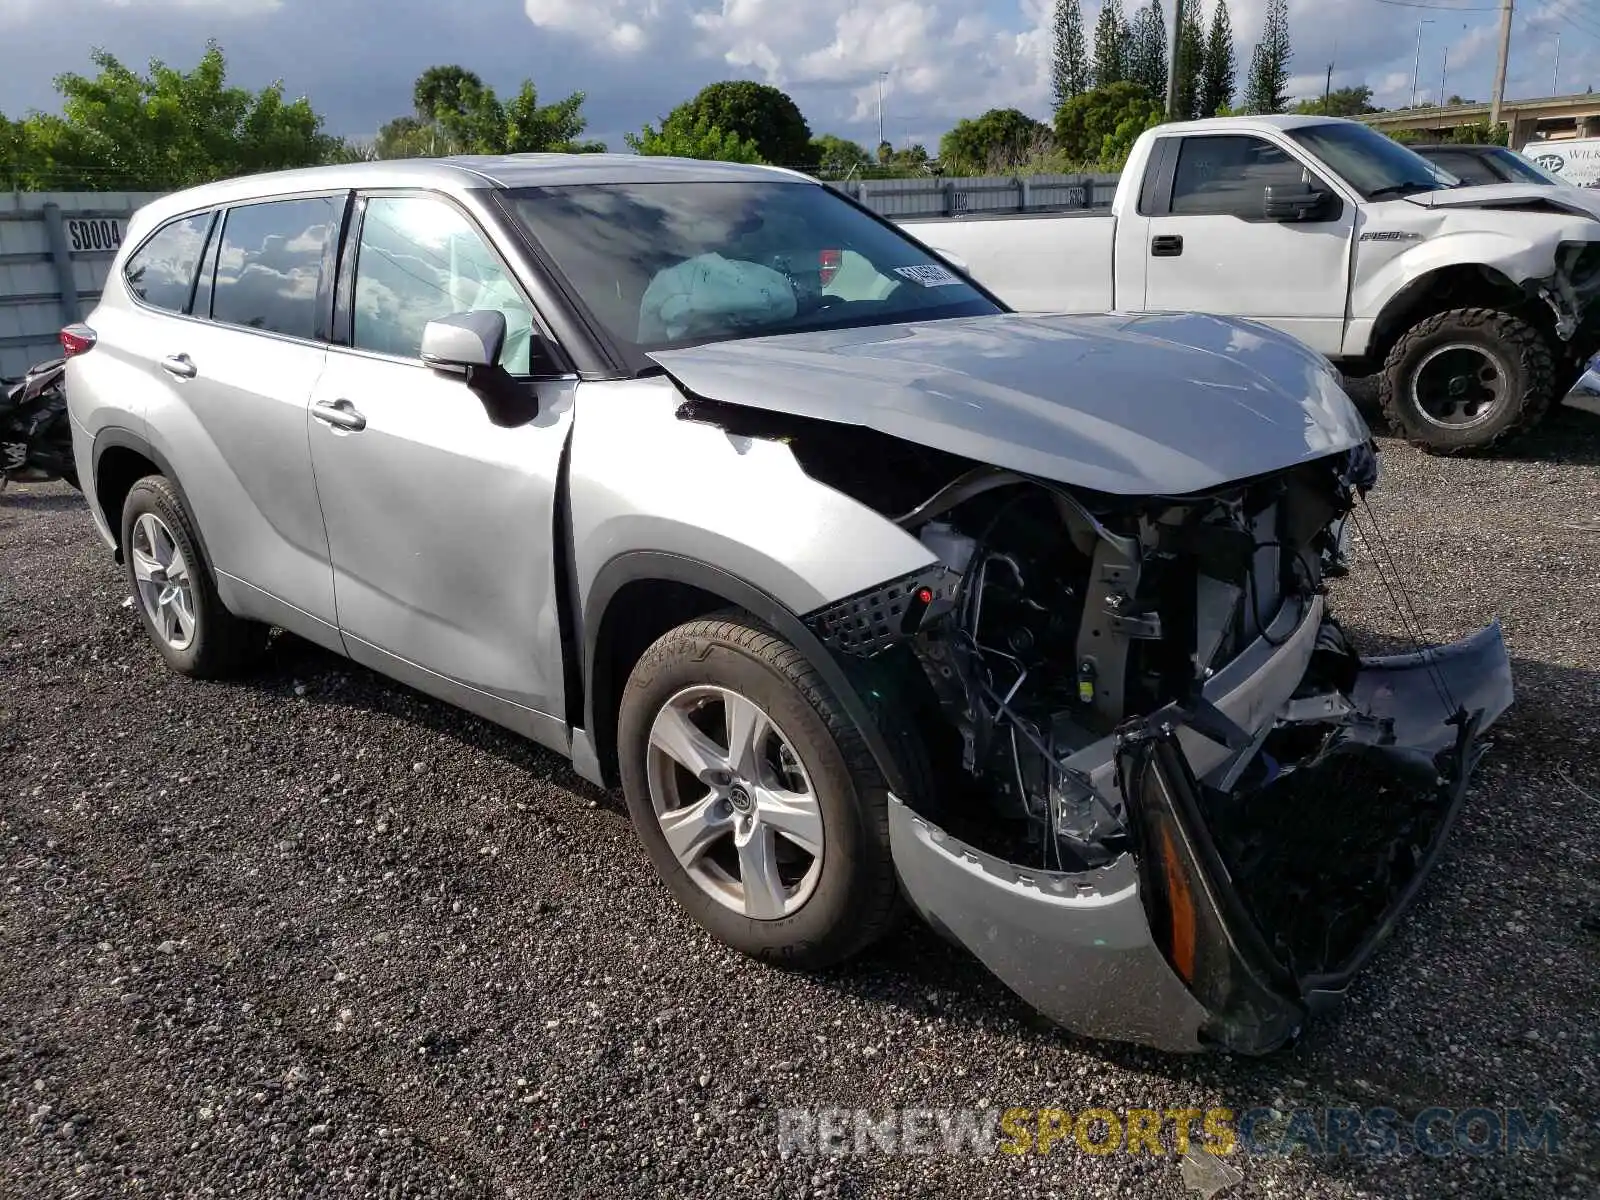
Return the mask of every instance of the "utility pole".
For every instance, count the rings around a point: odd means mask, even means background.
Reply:
[[[1331,93],[1331,79],[1337,56],[1338,43],[1335,39],[1333,57],[1327,65],[1322,115],[1329,116],[1329,101]]]
[[[1420,51],[1422,38],[1423,26],[1428,23],[1434,23],[1432,19],[1419,19],[1414,66],[1414,72],[1413,89],[1411,99],[1411,107],[1416,108],[1420,76]]]
[[[1558,31],[1555,36],[1555,62],[1553,70],[1552,85],[1552,97],[1559,94],[1560,35]]]
[[[1500,125],[1511,40],[1513,12],[1513,0],[1501,0],[1501,13],[1498,61],[1491,104],[1490,120],[1491,128],[1496,128]]]
[[[880,71],[878,75],[878,148],[884,144],[884,94],[883,90],[884,82],[890,72]]]
[[[1442,109],[1445,105],[1446,90],[1445,90],[1448,66],[1448,45],[1446,45],[1443,52],[1443,58],[1441,72],[1441,83],[1439,95],[1439,105]]]
[[[1176,112],[1178,92],[1182,25],[1185,0],[1174,0],[1174,9],[1169,38],[1167,92],[1165,110],[1168,121],[1179,118]],[[1182,114],[1186,120],[1189,114]]]

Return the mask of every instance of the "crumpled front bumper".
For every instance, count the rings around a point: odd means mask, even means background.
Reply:
[[[1295,784],[1295,803],[1317,794],[1318,772],[1336,772],[1345,755],[1358,756],[1366,778],[1401,781],[1428,790],[1429,821],[1413,872],[1339,963],[1311,972],[1294,972],[1254,921],[1197,805],[1204,787],[1237,786],[1230,749],[1182,726],[1175,710],[1156,714],[1146,726],[1164,732],[1142,752],[1108,738],[1073,757],[1109,804],[1126,807],[1146,836],[1101,869],[1066,873],[1012,863],[963,842],[891,796],[890,841],[904,891],[929,924],[971,951],[999,978],[1043,1014],[1077,1033],[1180,1053],[1221,1046],[1250,1054],[1269,1051],[1295,1035],[1306,1018],[1339,996],[1417,894],[1455,820],[1480,749],[1479,738],[1512,700],[1510,662],[1498,623],[1465,640],[1414,654],[1364,660],[1344,699],[1350,707],[1348,742],[1284,775]],[[1251,736],[1306,717],[1306,701],[1292,698],[1305,678],[1324,615],[1320,596],[1296,612],[1285,611],[1265,638],[1208,681],[1204,696]],[[1182,897],[1169,895],[1177,872]],[[1340,803],[1336,786],[1325,800]]]

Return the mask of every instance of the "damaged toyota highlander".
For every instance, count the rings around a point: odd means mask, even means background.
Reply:
[[[597,785],[620,785],[650,860],[685,910],[725,944],[777,964],[826,968],[890,933],[909,906],[1047,1016],[1082,1034],[1178,1050],[1270,1051],[1338,996],[1419,891],[1457,815],[1487,729],[1511,703],[1510,663],[1497,625],[1452,645],[1365,658],[1328,608],[1355,531],[1408,621],[1403,579],[1364,498],[1378,477],[1371,437],[1324,359],[1284,334],[1238,320],[1184,315],[1022,316],[892,226],[815,181],[773,169],[643,158],[519,156],[356,165],[254,177],[167,196],[139,213],[90,322],[64,333],[75,456],[98,529],[121,563],[154,647],[179,673],[208,678],[245,667],[275,625],[555,748]]]

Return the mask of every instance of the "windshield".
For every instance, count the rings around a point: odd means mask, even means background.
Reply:
[[[1561,186],[1570,186],[1567,181],[1551,172],[1545,170],[1537,164],[1519,153],[1506,148],[1498,148],[1491,152],[1497,161],[1512,179],[1532,183]]]
[[[866,214],[823,185],[775,180],[554,186],[511,191],[511,207],[596,320],[642,369],[647,352],[726,339],[875,324],[993,314],[1003,310],[918,244]]]
[[[1368,200],[1395,197],[1459,185],[1460,180],[1403,145],[1368,127],[1357,123],[1332,122],[1288,129],[1289,136],[1323,161]]]

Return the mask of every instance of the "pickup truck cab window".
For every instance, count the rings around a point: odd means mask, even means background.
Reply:
[[[914,241],[819,184],[755,180],[554,186],[513,191],[511,209],[584,305],[637,369],[647,369],[650,351],[734,338],[905,321],[988,315],[1004,311],[983,292]]]
[[[1279,147],[1258,136],[1189,136],[1181,142],[1171,201],[1173,215],[1228,215],[1250,220],[1262,219],[1265,189],[1269,186],[1316,182],[1311,172]]]
[[[1394,140],[1363,125],[1350,122],[1331,122],[1290,128],[1286,134],[1337,173],[1367,200],[1394,198],[1458,185],[1461,180]]]
[[[512,375],[528,374],[534,314],[510,275],[469,219],[445,200],[422,196],[373,196],[367,200],[359,238],[354,286],[352,342],[355,348],[403,358],[418,359],[424,326],[433,319],[476,310],[500,311],[506,318],[507,337],[500,364]]]

